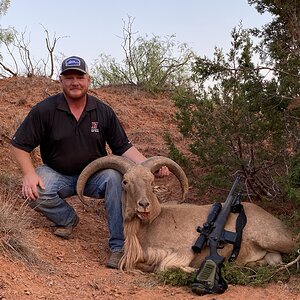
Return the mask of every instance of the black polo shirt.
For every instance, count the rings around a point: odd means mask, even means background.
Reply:
[[[16,132],[12,139],[12,145],[27,152],[31,152],[35,147],[40,146],[41,157],[44,163],[58,172],[65,175],[78,175],[88,163],[102,156],[107,155],[106,146],[106,142],[114,155],[121,155],[132,146],[128,139],[126,134],[112,108],[95,97],[88,95],[86,106],[78,122],[71,112],[63,93],[49,97],[34,106]]]

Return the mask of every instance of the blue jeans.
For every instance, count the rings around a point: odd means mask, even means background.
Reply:
[[[45,185],[45,190],[39,188],[39,199],[29,202],[30,207],[40,212],[58,226],[66,226],[73,225],[76,219],[76,213],[73,207],[68,204],[64,199],[76,194],[76,184],[78,179],[78,175],[74,176],[66,176],[58,173],[46,165],[42,165],[36,169],[37,174],[41,177]],[[105,201],[105,208],[107,213],[109,234],[109,249],[113,252],[122,250],[124,241],[122,209],[121,198],[122,188],[121,184],[122,180],[122,175],[117,171],[110,169],[106,169],[92,175],[86,183],[84,191],[84,195],[89,197],[98,198],[104,197]]]

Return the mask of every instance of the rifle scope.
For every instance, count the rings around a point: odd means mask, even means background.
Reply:
[[[207,242],[207,238],[213,228],[213,224],[222,208],[222,207],[221,203],[217,202],[213,204],[210,212],[205,223],[204,222],[203,227],[198,227],[196,231],[200,233],[200,235],[193,246],[192,247],[193,252],[198,253],[200,253],[203,247],[206,243]]]

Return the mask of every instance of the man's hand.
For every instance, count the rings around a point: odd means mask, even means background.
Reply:
[[[168,176],[170,175],[170,171],[169,171],[168,167],[164,166],[159,169],[159,170],[154,173],[155,177],[161,178],[162,177]]]
[[[38,185],[41,189],[45,189],[44,184],[41,178],[34,172],[35,173],[28,174],[23,177],[22,194],[25,199],[30,199],[35,200],[39,197],[38,188],[37,190]]]
[[[22,171],[23,175],[22,194],[25,199],[30,199],[34,200],[38,198],[39,194],[38,193],[37,187],[39,186],[40,188],[45,189],[44,184],[41,178],[35,171],[35,169],[31,160],[30,153],[20,149],[13,146],[11,146],[11,151],[16,160],[20,166]]]

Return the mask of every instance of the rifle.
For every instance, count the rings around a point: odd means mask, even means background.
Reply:
[[[198,253],[200,253],[202,249],[205,245],[207,242],[208,237],[212,230],[214,225],[214,223],[220,212],[222,208],[222,207],[221,203],[217,202],[212,205],[212,208],[207,218],[207,220],[203,225],[202,227],[198,226],[196,231],[200,233],[200,235],[193,246],[192,247],[193,252]]]
[[[235,244],[237,237],[236,233],[234,233],[224,230],[224,228],[230,213],[238,207],[243,213],[243,218],[241,226],[244,227],[246,223],[246,217],[244,214],[242,206],[240,202],[241,195],[234,193],[240,180],[240,176],[237,176],[223,206],[219,203],[214,203],[211,211],[208,216],[207,220],[203,225],[203,227],[198,227],[197,230],[200,234],[200,235],[195,243],[192,247],[193,251],[197,253],[200,253],[203,247],[208,243],[210,250],[210,254],[205,258],[197,272],[192,287],[192,291],[199,295],[218,293],[219,294],[223,293],[228,287],[226,282],[221,275],[221,269],[225,260],[225,257],[219,255],[217,249],[223,248],[225,243]],[[232,257],[236,257],[240,248],[233,251]]]

